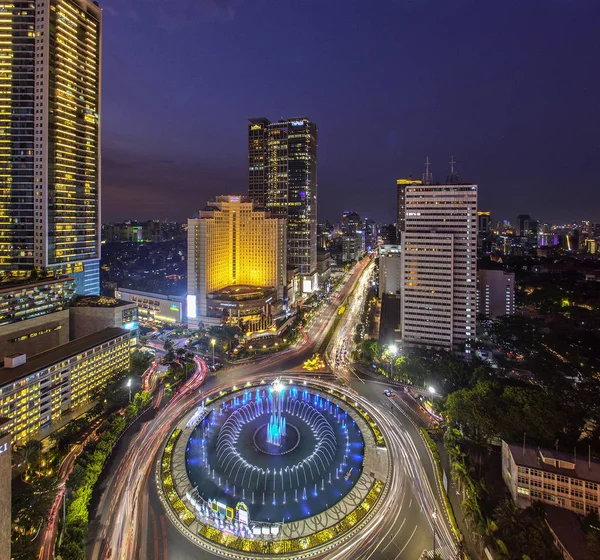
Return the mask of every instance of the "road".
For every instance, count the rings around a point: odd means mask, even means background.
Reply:
[[[199,358],[193,375],[177,394],[142,417],[128,439],[122,442],[106,474],[93,525],[89,557],[95,559],[113,558],[132,560],[151,558],[158,560],[174,560],[211,559],[215,557],[186,540],[165,517],[151,474],[161,446],[178,419],[206,396],[223,388],[297,368],[316,350],[323,347],[336,320],[338,307],[352,293],[361,294],[360,287],[369,275],[370,259],[365,259],[353,269],[347,280],[329,302],[324,303],[313,319],[305,328],[306,337],[294,347],[256,363],[248,363],[219,372],[216,376],[206,376],[206,366]],[[386,503],[386,508],[358,539],[328,556],[339,560],[382,559],[416,559],[425,551],[433,548],[433,525],[436,529],[438,551],[447,560],[455,557],[453,541],[443,516],[438,514],[441,508],[433,466],[416,427],[395,401],[383,396],[381,385],[354,377],[351,384],[359,404],[375,408],[375,419],[389,435],[388,447],[395,469],[389,482],[392,495],[398,498]],[[353,333],[353,322],[360,318],[360,312],[339,323]],[[340,383],[330,374],[317,374],[322,383]]]

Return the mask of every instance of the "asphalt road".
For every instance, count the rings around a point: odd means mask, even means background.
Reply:
[[[200,359],[190,380],[178,394],[142,416],[119,443],[104,475],[100,493],[95,499],[95,512],[90,531],[88,558],[179,560],[212,559],[217,557],[197,547],[182,536],[166,517],[156,491],[153,473],[160,448],[174,424],[186,411],[197,405],[203,396],[215,390],[299,367],[322,344],[334,322],[338,306],[359,284],[368,265],[367,261],[359,264],[331,302],[324,304],[311,323],[305,327],[306,339],[294,348],[255,363],[249,363],[221,371],[215,376],[206,375],[206,366]],[[412,418],[403,410],[399,400],[384,397],[382,384],[346,371],[343,380],[331,374],[316,374],[322,382],[350,384],[357,393],[357,400],[376,407],[376,421],[389,435],[388,447],[395,469],[389,482],[392,499],[387,501],[385,507],[363,533],[348,545],[328,554],[327,558],[342,560],[367,560],[418,559],[424,551],[433,549],[433,525],[436,529],[437,550],[447,559],[455,558],[452,539],[443,516],[432,463]],[[345,328],[352,333],[352,324],[346,321]]]

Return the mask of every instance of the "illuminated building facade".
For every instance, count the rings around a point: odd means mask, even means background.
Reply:
[[[75,278],[78,294],[99,294],[100,224],[100,131],[101,9],[90,0],[42,0],[16,1],[0,0],[0,26],[4,40],[0,41],[0,166],[0,273],[43,269],[52,274],[70,274]]]
[[[108,328],[28,358],[23,355],[16,355],[6,358],[4,367],[0,368],[0,415],[10,419],[9,429],[14,443],[22,444],[36,436],[40,430],[51,432],[53,426],[65,413],[90,401],[97,390],[106,385],[115,374],[130,367],[130,346],[128,329]]]
[[[301,117],[292,119],[282,119],[274,124],[265,118],[250,119],[248,149],[249,179],[249,197],[257,206],[267,209],[273,217],[287,220],[287,262],[290,267],[298,269],[302,280],[300,284],[302,292],[310,293],[318,287],[317,262],[317,126],[308,119]]]
[[[52,278],[35,282],[28,282],[0,284],[0,326],[30,319],[67,309],[75,297],[75,280],[71,277],[63,277],[61,278]]]
[[[283,299],[286,282],[286,222],[282,219],[270,217],[269,213],[255,207],[253,203],[241,196],[220,196],[196,217],[188,220],[188,284],[187,307],[188,322],[192,327],[201,322],[208,324],[226,323],[239,325],[248,330],[267,325],[272,321],[273,305]]]
[[[408,185],[422,185],[422,180],[414,180],[411,178],[406,179],[397,179],[396,183],[397,189],[397,217],[396,226],[399,240],[403,231],[405,231],[405,190]]]
[[[405,191],[406,220],[401,242],[402,260],[402,296],[401,329],[403,342],[415,346],[444,348],[449,350],[465,348],[466,353],[470,352],[469,341],[476,335],[477,235],[477,184],[458,184],[440,185],[424,184],[420,185],[407,185]]]
[[[119,299],[137,304],[140,322],[176,324],[182,324],[186,323],[185,305],[185,296],[165,295],[154,293],[135,290],[127,288],[118,287],[115,291],[115,297]]]

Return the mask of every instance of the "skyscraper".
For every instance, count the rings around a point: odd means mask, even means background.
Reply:
[[[265,118],[250,119],[248,142],[249,188],[249,197],[255,204],[268,210],[272,217],[287,219],[287,265],[298,269],[302,280],[300,287],[303,292],[310,293],[318,287],[317,282],[317,126],[306,118],[300,117],[291,119],[282,119],[274,124]]]
[[[285,220],[270,217],[268,213],[256,207],[246,197],[234,196],[219,196],[196,218],[188,219],[188,284],[187,307],[188,319],[191,326],[196,326],[199,320],[209,326],[224,323],[238,326],[247,332],[271,327],[276,303],[282,301],[286,284],[286,233]]]
[[[405,191],[406,217],[405,230],[402,236],[402,294],[401,335],[404,342],[411,345],[459,350],[464,344],[466,352],[470,351],[468,343],[475,334],[476,323],[477,237],[477,184],[463,184],[434,185],[426,181],[424,185],[407,185]]]
[[[423,182],[419,180],[414,180],[411,178],[407,179],[397,179],[396,183],[397,185],[397,219],[396,226],[398,235],[396,236],[400,238],[402,233],[405,229],[405,190],[408,185],[419,185]]]
[[[0,144],[0,274],[25,272],[36,268],[50,274],[69,274],[75,277],[78,294],[99,294],[100,224],[100,133],[101,9],[91,0],[32,0],[26,1],[0,0],[0,26],[4,40],[0,42],[0,128],[3,132]]]

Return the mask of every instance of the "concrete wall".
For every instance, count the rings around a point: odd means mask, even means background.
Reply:
[[[105,328],[112,327],[123,328],[123,311],[138,307],[135,303],[114,307],[105,307],[83,306],[79,307],[75,306],[70,309],[71,315],[70,320],[71,334],[73,340],[99,331]]]
[[[4,360],[5,356],[17,353],[24,353],[29,357],[68,342],[70,334],[69,310],[65,309],[50,314],[5,325],[0,328],[0,361]]]

